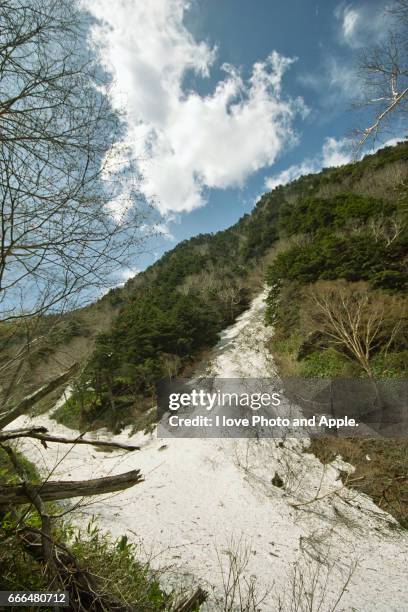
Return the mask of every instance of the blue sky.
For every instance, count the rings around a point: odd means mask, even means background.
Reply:
[[[143,197],[154,202],[162,218],[163,228],[170,234],[151,243],[147,254],[129,263],[129,269],[122,272],[124,278],[143,268],[179,241],[199,233],[212,232],[228,227],[249,211],[262,193],[303,173],[318,170],[323,166],[340,165],[351,157],[346,135],[361,120],[349,108],[360,93],[354,70],[359,52],[368,43],[380,40],[386,29],[385,0],[356,0],[351,2],[292,0],[85,0],[86,7],[98,21],[92,32],[92,43],[97,45],[101,61],[113,76],[112,102],[119,108],[125,108],[128,128],[122,149],[123,161],[136,157],[142,175],[141,190]]]

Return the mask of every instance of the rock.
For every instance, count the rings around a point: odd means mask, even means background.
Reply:
[[[272,485],[276,487],[281,488],[284,486],[284,482],[283,481],[277,472],[276,472],[272,479],[271,480]]]

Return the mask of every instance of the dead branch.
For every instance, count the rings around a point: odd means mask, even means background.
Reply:
[[[53,481],[32,485],[32,494],[39,493],[44,501],[54,501],[76,497],[91,496],[121,491],[144,481],[141,471],[137,469],[122,474],[99,478],[81,481]],[[31,500],[28,495],[24,485],[3,485],[0,489],[0,505],[19,504],[27,504]]]
[[[81,436],[74,438],[68,438],[60,436],[54,436],[47,433],[49,431],[44,427],[35,427],[31,428],[25,428],[0,432],[0,442],[8,441],[13,439],[28,438],[38,439],[43,442],[51,442],[76,445],[77,444],[85,444],[100,447],[105,447],[130,451],[140,450],[139,446],[123,444],[125,443],[99,440],[85,439]]]
[[[33,393],[27,396],[22,400],[13,408],[0,414],[0,429],[2,429],[20,416],[28,411],[31,407],[37,403],[47,395],[70,380],[74,374],[78,372],[79,368],[79,364],[75,363],[66,371],[41,387]]]
[[[368,127],[363,130],[362,136],[358,143],[358,150],[360,150],[371,136],[378,133],[381,125],[384,121],[388,114],[392,113],[402,102],[406,98],[408,94],[408,86],[404,90],[390,97],[388,101],[389,103],[385,109],[377,115],[374,122]]]

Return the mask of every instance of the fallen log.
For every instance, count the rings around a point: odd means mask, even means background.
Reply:
[[[101,579],[86,568],[81,566],[67,546],[55,539],[50,516],[45,505],[45,501],[84,495],[92,495],[122,490],[144,480],[139,469],[116,476],[76,482],[45,482],[41,484],[34,484],[28,481],[28,477],[17,455],[12,448],[6,445],[1,445],[8,455],[17,473],[23,481],[21,485],[7,485],[0,489],[0,503],[16,504],[32,502],[41,518],[41,529],[26,525],[16,531],[26,551],[44,566],[44,571],[49,576],[49,590],[65,590],[69,592],[70,608],[74,612],[138,612],[145,608],[144,604],[126,603],[106,591],[106,585],[102,585]],[[172,608],[173,612],[195,612],[207,598],[207,593],[198,586],[195,592]]]
[[[34,484],[30,485],[33,493],[41,494],[42,501],[54,501],[76,497],[91,496],[115,492],[126,489],[144,481],[141,471],[137,469],[118,475],[99,478],[81,481],[48,481],[41,484]],[[24,483],[20,485],[3,485],[0,489],[0,505],[19,504],[25,504],[30,502]]]
[[[43,442],[51,442],[76,445],[77,444],[85,444],[95,446],[119,449],[130,451],[140,450],[139,446],[132,445],[111,441],[96,440],[85,438],[81,435],[74,438],[68,438],[61,436],[56,436],[46,433],[49,431],[44,427],[34,427],[32,428],[26,428],[4,431],[0,431],[0,443],[6,441],[27,437],[30,438],[37,439]]]

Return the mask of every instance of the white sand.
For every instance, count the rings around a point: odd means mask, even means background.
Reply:
[[[273,587],[259,609],[269,612],[277,609],[276,593],[291,592],[291,573],[297,560],[306,578],[319,569],[322,581],[326,576],[324,567],[332,567],[321,612],[327,612],[339,594],[353,562],[358,564],[337,610],[379,611],[386,612],[408,610],[408,536],[389,526],[396,522],[365,496],[343,487],[339,478],[339,469],[351,469],[339,460],[336,465],[323,467],[313,455],[302,452],[305,442],[286,440],[283,449],[274,441],[175,439],[163,440],[138,434],[129,439],[125,431],[116,439],[144,445],[141,451],[127,454],[122,452],[104,453],[83,445],[72,449],[56,469],[52,477],[83,479],[140,468],[145,476],[145,482],[119,494],[95,500],[81,511],[87,515],[97,514],[101,525],[116,536],[126,533],[131,540],[141,544],[146,552],[157,554],[153,565],[172,565],[173,571],[191,574],[197,581],[211,585],[219,595],[222,582],[217,548],[224,563],[231,538],[246,543],[250,550],[245,577],[254,576],[261,591]],[[263,345],[271,331],[263,326],[263,296],[259,296],[233,326],[224,332],[210,368],[211,372],[221,377],[273,377],[274,363]],[[66,445],[50,444],[48,451],[32,441],[24,441],[24,453],[46,472],[69,451]],[[51,432],[73,436],[71,431],[43,416],[33,420],[48,427]],[[283,488],[274,487],[270,482],[277,471],[285,483]],[[22,417],[12,427],[24,425],[28,420]],[[209,603],[209,610],[215,609],[215,603]],[[106,436],[106,432],[98,432],[98,437]]]

